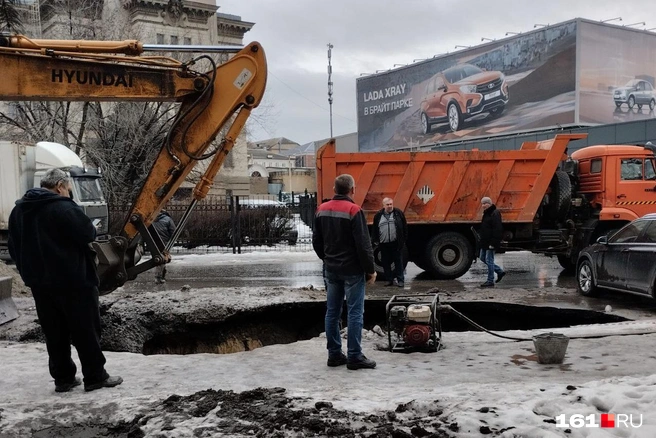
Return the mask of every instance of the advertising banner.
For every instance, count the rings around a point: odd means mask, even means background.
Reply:
[[[424,61],[381,74],[363,77],[356,81],[359,151],[391,150],[455,140],[573,123],[575,118],[576,54],[576,20]]]
[[[623,27],[597,24],[583,21],[580,26],[579,120],[582,123],[606,124],[655,118],[656,94],[656,35],[644,31]]]

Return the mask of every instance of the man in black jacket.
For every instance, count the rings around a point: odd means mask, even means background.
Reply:
[[[495,251],[499,249],[503,235],[503,229],[501,213],[492,202],[491,198],[484,196],[481,200],[481,204],[484,210],[480,230],[480,258],[488,267],[487,281],[479,286],[487,288],[495,286],[494,277],[494,273],[498,274],[496,282],[500,282],[506,273],[494,261]]]
[[[88,244],[95,239],[96,231],[91,221],[73,200],[71,181],[65,172],[59,169],[52,169],[46,173],[41,181],[41,187],[28,190],[22,199],[18,200],[10,215],[8,243],[9,251],[25,284],[31,288],[39,320],[46,339],[50,374],[55,379],[55,392],[66,392],[83,382],[75,377],[77,369],[71,357],[71,341],[78,352],[86,391],[119,385],[123,379],[109,376],[104,367],[106,361],[100,346],[101,325],[99,311],[98,283],[94,254]]]
[[[174,235],[175,229],[175,224],[169,213],[165,210],[161,210],[153,224],[154,227],[165,246]],[[165,278],[167,270],[165,264],[156,266],[156,283],[161,284],[166,282]]]
[[[348,369],[355,370],[365,368],[375,368],[376,362],[365,357],[362,353],[361,342],[365,295],[365,279],[368,284],[372,284],[376,277],[372,247],[364,214],[360,207],[353,202],[351,198],[355,190],[355,183],[352,175],[344,174],[336,178],[334,188],[335,195],[330,201],[322,203],[318,208],[315,218],[312,241],[315,252],[323,262],[323,272],[327,295],[325,321],[328,355],[327,366],[334,367],[346,364]],[[341,347],[340,326],[341,313],[345,297],[348,311],[348,334],[347,341],[348,355],[344,354]]]
[[[396,285],[400,287],[404,287],[404,269],[402,257],[403,250],[407,236],[407,223],[403,212],[399,209],[394,207],[392,198],[383,198],[383,208],[376,213],[373,220],[373,231],[372,242],[378,244],[381,255],[381,260],[387,282],[386,286]],[[392,272],[392,262],[394,265],[394,272]]]

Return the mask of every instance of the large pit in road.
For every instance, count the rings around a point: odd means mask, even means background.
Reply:
[[[104,348],[111,351],[126,351],[148,355],[157,354],[231,353],[250,350],[271,344],[286,344],[319,336],[324,330],[325,302],[298,302],[272,304],[248,310],[237,310],[224,314],[199,309],[184,317],[177,314],[155,309],[128,316],[117,312],[110,306],[102,306],[104,328],[103,335]],[[451,306],[485,328],[498,331],[565,327],[587,324],[619,322],[627,319],[616,315],[586,310],[480,301],[451,301]],[[386,300],[367,300],[365,304],[365,328],[371,329],[375,326],[386,327]],[[451,313],[442,313],[441,317],[442,331],[447,332],[477,330]]]
[[[325,291],[280,290],[262,289],[246,292],[242,291],[218,292],[203,290],[182,293],[177,291],[137,294],[111,294],[101,299],[101,316],[103,328],[102,345],[104,350],[136,353],[145,355],[211,353],[222,354],[246,351],[273,344],[286,344],[319,336],[324,331]],[[492,331],[523,330],[566,327],[587,324],[619,322],[628,320],[616,314],[586,310],[570,306],[566,308],[547,305],[536,306],[502,301],[449,299],[444,302],[485,328]],[[0,337],[21,342],[43,341],[43,336],[33,309],[21,306],[23,326],[10,328]],[[367,299],[365,304],[364,327],[370,330],[377,325],[385,330],[387,298]],[[442,332],[478,330],[451,313],[441,313]],[[342,316],[346,327],[345,310]]]

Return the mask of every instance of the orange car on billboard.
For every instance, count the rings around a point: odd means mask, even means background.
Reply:
[[[431,78],[426,87],[425,95],[421,103],[421,122],[423,134],[429,134],[433,124],[447,122],[451,130],[455,132],[461,128],[464,120],[471,117],[485,112],[495,115],[500,114],[504,109],[508,101],[508,88],[504,74],[498,71],[485,71],[471,64],[460,64],[440,72]]]

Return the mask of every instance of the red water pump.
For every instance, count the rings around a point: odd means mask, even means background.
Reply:
[[[441,336],[441,329],[438,311],[439,296],[436,294],[396,295],[391,298],[386,307],[387,319],[387,328],[390,352],[411,352],[415,351],[434,352],[440,348]]]

